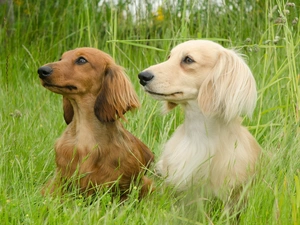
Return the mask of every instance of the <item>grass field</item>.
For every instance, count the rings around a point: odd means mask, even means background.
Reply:
[[[160,104],[144,93],[138,82],[137,74],[146,67],[166,59],[170,49],[177,44],[188,39],[208,39],[216,41],[229,48],[235,48],[245,55],[257,82],[258,94],[257,106],[252,120],[245,118],[244,123],[259,142],[263,149],[254,184],[250,189],[248,206],[240,213],[240,224],[300,224],[300,124],[299,120],[300,94],[300,24],[296,18],[300,18],[300,4],[278,0],[258,1],[254,0],[242,1],[227,0],[225,5],[210,4],[206,0],[201,4],[194,0],[186,1],[181,0],[165,1],[157,6],[150,1],[142,0],[142,5],[136,5],[134,15],[127,4],[134,5],[136,1],[124,0],[115,5],[109,1],[101,1],[100,5],[95,1],[45,1],[38,3],[32,0],[14,1],[14,22],[8,19],[6,5],[0,5],[0,50],[1,54],[0,67],[0,224],[154,224],[235,224],[234,219],[224,213],[224,207],[221,202],[215,199],[190,198],[163,185],[162,181],[153,175],[157,187],[156,192],[139,202],[134,192],[125,204],[121,205],[116,201],[112,201],[107,193],[98,194],[95,200],[85,199],[75,193],[71,193],[62,200],[58,198],[42,197],[40,191],[44,183],[52,176],[55,167],[53,145],[66,126],[63,120],[61,96],[52,93],[41,87],[37,72],[38,67],[48,62],[58,60],[63,52],[78,47],[86,46],[99,48],[112,55],[119,64],[126,68],[127,73],[133,83],[142,105],[138,111],[127,115],[128,121],[125,126],[151,148],[156,156],[160,155],[162,145],[183,120],[184,116],[179,107],[164,117],[160,113]]]

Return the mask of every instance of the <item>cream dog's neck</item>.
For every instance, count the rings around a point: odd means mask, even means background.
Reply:
[[[193,183],[204,182],[210,184],[213,191],[214,187],[219,185],[215,184],[224,181],[222,176],[212,178],[210,177],[211,171],[214,167],[215,157],[218,158],[226,152],[225,149],[230,149],[234,150],[234,144],[237,140],[237,138],[234,134],[241,128],[240,123],[238,118],[230,123],[226,123],[219,118],[209,118],[204,115],[199,107],[197,100],[192,100],[182,105],[185,112],[185,121],[176,130],[170,139],[165,145],[165,149],[162,154],[157,164],[157,170],[164,176],[166,176],[166,182],[168,183],[175,184],[179,190],[184,190]],[[224,164],[228,164],[231,159],[229,157],[227,161],[223,156]],[[226,168],[223,169],[225,173]]]
[[[189,136],[189,137],[198,139],[200,135],[202,139],[205,137],[208,139],[212,138],[214,139],[222,134],[225,130],[227,134],[231,131],[230,127],[232,126],[236,127],[237,123],[239,125],[241,122],[240,118],[238,117],[229,122],[229,123],[216,116],[212,117],[207,116],[202,113],[197,100],[191,100],[186,103],[182,105],[185,113],[185,117],[184,121],[182,125],[184,127],[185,135]]]

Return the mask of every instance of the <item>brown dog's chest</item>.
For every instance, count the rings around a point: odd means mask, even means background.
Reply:
[[[56,142],[55,147],[56,159],[56,163],[61,172],[63,176],[69,177],[73,175],[75,171],[80,172],[81,166],[88,163],[91,167],[97,159],[99,154],[99,144],[95,138],[91,135],[86,135],[84,131],[76,134],[67,129],[63,134]]]
[[[55,146],[56,158],[56,164],[63,177],[69,178],[75,175],[79,177],[82,189],[90,182],[95,184],[112,182],[119,179],[121,175],[124,178],[129,179],[133,176],[137,175],[141,168],[140,159],[141,155],[137,153],[135,149],[131,149],[130,144],[128,141],[116,143],[113,139],[110,141],[103,139],[103,134],[101,139],[92,136],[88,137],[81,133],[74,134],[67,130],[57,141]],[[118,137],[119,142],[122,138]]]

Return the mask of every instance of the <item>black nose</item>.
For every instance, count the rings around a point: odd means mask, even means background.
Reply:
[[[38,69],[38,73],[40,78],[43,79],[51,75],[53,71],[53,69],[51,67],[47,66],[43,66]]]
[[[151,72],[145,71],[142,72],[138,74],[138,78],[140,79],[140,84],[144,86],[151,81],[154,77],[154,76]]]

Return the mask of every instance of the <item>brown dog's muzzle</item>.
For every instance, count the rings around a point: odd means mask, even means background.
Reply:
[[[39,68],[38,71],[38,72],[40,79],[44,79],[48,77],[53,73],[53,69],[51,67],[47,66],[43,66]]]

